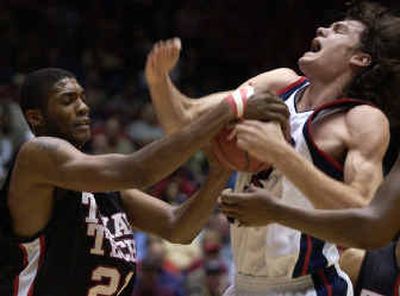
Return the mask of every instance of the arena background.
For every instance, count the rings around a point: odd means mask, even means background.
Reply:
[[[76,74],[86,89],[93,119],[93,139],[86,148],[87,152],[96,154],[112,152],[129,153],[161,137],[163,133],[157,122],[151,107],[143,71],[146,55],[157,40],[177,36],[182,39],[183,49],[181,60],[172,76],[185,94],[197,97],[219,90],[231,89],[253,75],[277,67],[290,67],[297,70],[297,60],[308,48],[318,26],[325,25],[341,15],[337,12],[345,10],[345,0],[328,0],[320,1],[282,0],[250,1],[228,0],[203,1],[199,0],[163,1],[150,0],[58,1],[0,0],[0,183],[7,170],[9,161],[15,148],[30,136],[15,103],[18,97],[18,89],[26,72],[43,67],[62,67]],[[224,217],[216,212],[201,235],[191,246],[185,247],[169,244],[137,231],[136,235],[140,265],[138,286],[133,295],[218,295],[229,281],[231,270],[228,225]],[[171,203],[180,203],[193,193],[202,182],[208,168],[202,154],[198,153],[185,166],[149,190],[153,194]],[[399,8],[398,1],[380,1],[392,8]]]

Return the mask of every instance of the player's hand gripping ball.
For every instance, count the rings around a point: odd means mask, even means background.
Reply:
[[[225,127],[214,137],[212,145],[212,150],[219,162],[224,166],[230,169],[245,172],[256,173],[270,168],[272,166],[269,163],[263,162],[253,157],[247,152],[238,147],[236,143],[236,137],[232,135],[233,128]],[[239,120],[244,117],[248,101],[254,94],[254,89],[251,85],[247,85],[236,90],[225,98],[225,99],[229,104]],[[271,112],[271,110],[265,110],[265,118],[249,118],[247,119],[274,120],[280,122],[285,134],[288,135],[288,118],[289,114],[286,107],[279,100],[278,102],[284,112]],[[277,98],[276,96],[270,93],[265,93],[265,97],[272,100],[273,104],[276,104]],[[249,116],[251,117],[255,114],[251,114]]]

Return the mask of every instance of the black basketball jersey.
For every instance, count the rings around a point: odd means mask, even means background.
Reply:
[[[1,192],[0,199],[0,291],[1,296],[15,295],[32,296],[104,296],[109,295],[127,296],[132,294],[133,284],[135,276],[136,256],[135,245],[133,234],[126,215],[122,209],[119,192],[99,193],[76,192],[56,188],[54,192],[55,203],[51,220],[47,226],[42,231],[31,238],[22,240],[14,236],[11,227],[11,221],[7,205],[7,196],[9,180],[7,180]]]
[[[354,295],[367,296],[377,296],[381,295],[400,296],[400,271],[398,267],[395,253],[396,243],[392,242],[387,246],[383,248],[367,252],[363,261]]]

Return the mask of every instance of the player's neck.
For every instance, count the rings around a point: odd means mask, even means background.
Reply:
[[[343,91],[348,82],[342,81],[341,82],[341,78],[336,80],[328,83],[317,81],[315,82],[311,81],[311,83],[304,92],[301,97],[297,104],[297,108],[302,111],[312,110],[321,105],[326,103],[337,99],[343,96]]]

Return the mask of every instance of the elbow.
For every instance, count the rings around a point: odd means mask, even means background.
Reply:
[[[353,205],[349,207],[360,208],[364,208],[368,206],[369,205],[369,201],[363,198],[359,198],[361,199]]]
[[[168,218],[166,222],[163,230],[162,237],[172,243],[179,244],[188,245],[186,244],[191,244],[195,238],[197,234],[190,230],[192,229],[187,229],[182,221],[180,221],[175,212],[176,208],[172,208],[170,212]]]
[[[389,243],[393,238],[395,234],[387,224],[385,219],[384,219],[375,213],[371,213],[369,210],[369,213],[360,221],[357,235],[353,235],[354,243],[354,247],[362,249],[371,250],[377,249],[383,247]]]
[[[194,239],[194,237],[185,237],[177,235],[173,235],[166,239],[170,242],[176,244],[188,245],[192,243]]]
[[[378,249],[385,246],[386,245],[391,241],[391,238],[384,237],[380,236],[374,237],[374,234],[372,233],[371,232],[368,236],[368,237],[361,239],[359,242],[355,247],[358,248],[368,250],[373,250]]]
[[[186,235],[185,235],[182,233],[173,229],[168,230],[170,231],[165,231],[161,236],[168,241],[172,243],[177,244],[188,245],[192,243],[195,237],[194,236]]]

